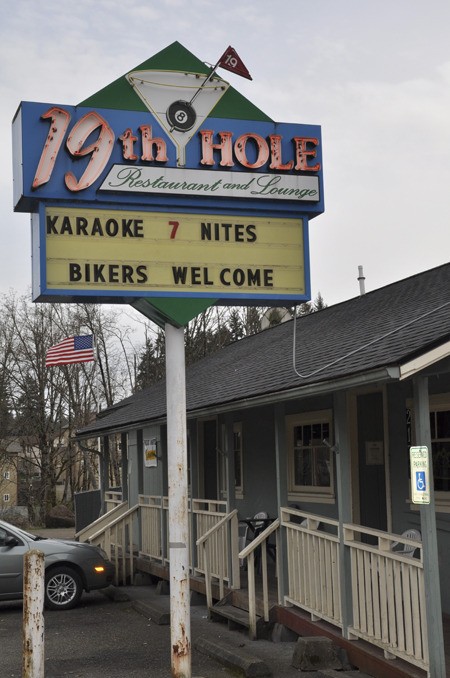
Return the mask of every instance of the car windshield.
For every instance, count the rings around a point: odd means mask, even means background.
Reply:
[[[12,525],[5,524],[4,527],[7,529],[11,527],[15,532],[24,537],[28,539],[30,539],[34,541],[38,541],[46,539],[46,537],[44,537],[37,535],[32,534],[20,528],[16,527]]]

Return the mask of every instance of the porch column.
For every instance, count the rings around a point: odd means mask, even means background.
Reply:
[[[121,433],[121,468],[122,490],[122,501],[128,501],[129,492],[128,483],[128,437],[126,433]]]
[[[235,489],[235,462],[233,444],[233,418],[230,412],[223,417],[219,417],[219,426],[223,423],[225,432],[223,444],[224,443],[226,458],[226,487],[227,497],[228,513],[234,510],[236,506]]]
[[[423,551],[425,598],[429,653],[429,675],[433,678],[446,678],[442,614],[438,557],[432,457],[429,405],[428,382],[427,377],[418,376],[413,379],[416,445],[425,446],[429,449],[430,463],[429,481],[430,485],[430,505],[420,505],[421,528]]]
[[[106,511],[106,501],[105,494],[109,489],[109,438],[106,434],[103,438],[102,452],[99,457],[99,469],[101,497],[101,512],[103,515]]]
[[[274,412],[275,418],[275,444],[276,466],[277,499],[278,509],[283,506],[287,507],[288,503],[288,480],[287,457],[286,427],[285,422],[285,409],[284,404],[276,404]],[[280,530],[279,540],[278,545],[281,553],[277,554],[278,568],[278,597],[280,604],[283,600],[285,595],[287,595],[288,569],[286,530]]]
[[[235,481],[235,463],[234,450],[233,427],[233,417],[231,413],[228,413],[219,418],[220,431],[224,433],[222,442],[226,459],[225,467],[226,479],[227,512],[229,513],[236,508]],[[238,551],[239,535],[237,522],[231,524],[231,528],[228,533],[229,537],[228,562],[228,570],[231,574],[231,587],[235,589],[240,589],[240,571],[238,555]]]
[[[188,437],[189,443],[190,470],[191,504],[189,516],[191,529],[190,532],[190,542],[191,564],[194,569],[198,564],[198,555],[196,543],[197,537],[197,526],[193,509],[193,500],[200,498],[199,482],[200,472],[200,468],[198,442],[198,424],[196,419],[187,422]]]
[[[188,422],[189,438],[190,444],[191,482],[191,498],[200,498],[199,481],[200,468],[198,444],[198,423],[196,419]]]
[[[335,436],[336,484],[339,526],[339,549],[341,610],[342,620],[342,633],[345,638],[350,638],[349,628],[353,623],[353,616],[351,586],[351,573],[350,550],[344,546],[344,523],[352,523],[352,498],[351,475],[351,450],[348,426],[347,393],[340,391],[334,394],[334,420]]]

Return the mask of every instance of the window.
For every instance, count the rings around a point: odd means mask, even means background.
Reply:
[[[450,406],[445,409],[431,409],[430,414],[430,423],[432,447],[432,454],[434,478],[434,486],[435,492],[448,492],[450,489]]]
[[[293,499],[301,495],[308,501],[327,501],[334,497],[333,484],[333,467],[330,447],[332,443],[331,438],[332,424],[332,415],[330,410],[316,412],[297,415],[291,415],[286,418],[289,462],[289,493]],[[324,443],[325,439],[328,444]]]
[[[3,500],[5,503],[10,501],[10,495],[6,493],[3,496]]]
[[[3,477],[5,480],[9,480],[10,478],[10,472],[8,471],[6,471],[3,473]]]

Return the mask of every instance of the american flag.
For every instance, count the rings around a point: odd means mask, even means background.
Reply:
[[[46,357],[46,367],[58,365],[64,365],[85,362],[95,361],[93,341],[93,335],[84,335],[82,336],[73,336],[65,339],[61,342],[51,347],[48,351]]]

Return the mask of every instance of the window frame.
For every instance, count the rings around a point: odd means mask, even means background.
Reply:
[[[308,502],[335,503],[335,480],[334,457],[332,453],[333,439],[333,411],[330,409],[325,409],[309,412],[292,414],[285,416],[287,448],[288,497],[290,501],[302,500]],[[295,485],[295,450],[300,448],[294,444],[294,429],[298,426],[312,425],[327,424],[329,433],[328,445],[323,445],[328,451],[328,463],[330,482],[328,486],[312,485]]]

